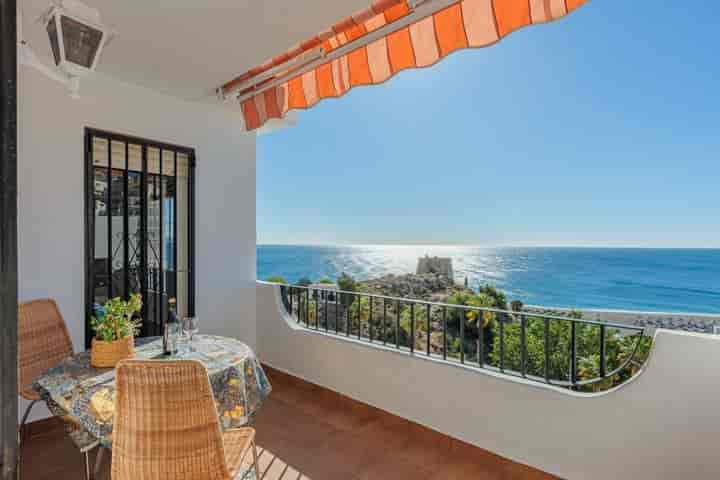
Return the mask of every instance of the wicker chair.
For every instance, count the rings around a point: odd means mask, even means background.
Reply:
[[[66,358],[73,355],[73,348],[66,325],[57,305],[53,299],[41,299],[20,304],[18,308],[19,329],[18,334],[18,391],[21,397],[31,402],[26,409],[21,421],[19,433],[20,439],[19,455],[21,455],[24,436],[25,424],[32,408],[41,399],[39,395],[32,387],[33,381],[47,370],[58,365]],[[89,478],[90,474],[89,459],[88,455],[91,448],[82,449],[85,461],[85,475]],[[63,419],[69,432],[77,427],[68,419]],[[18,460],[18,469],[20,469],[21,461],[21,456]]]
[[[130,360],[119,363],[116,375],[116,402],[113,432],[112,480],[230,480],[240,473],[243,461],[248,451],[252,451],[254,474],[259,475],[254,428],[244,428],[222,431],[206,368],[199,362],[187,360],[169,361],[154,360],[138,361]]]

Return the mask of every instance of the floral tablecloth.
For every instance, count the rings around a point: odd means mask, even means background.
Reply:
[[[271,386],[254,352],[246,345],[236,340],[219,336],[197,335],[193,342],[193,352],[183,346],[180,353],[169,357],[162,354],[162,340],[158,337],[136,339],[136,359],[197,359],[207,367],[222,428],[235,428],[252,423],[256,413],[271,390]],[[58,366],[48,371],[34,382],[34,387],[40,394],[53,414],[66,418],[80,427],[72,431],[71,436],[81,451],[99,444],[111,449],[115,396],[115,369],[98,369],[90,366],[90,352],[83,352],[67,359]]]

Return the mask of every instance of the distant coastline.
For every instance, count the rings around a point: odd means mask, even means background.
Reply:
[[[401,246],[290,245],[257,245],[257,278],[262,280],[278,274],[294,282],[303,277],[333,279],[345,272],[362,281],[390,274],[403,274],[415,271],[417,258],[426,254],[453,258],[455,282],[462,283],[467,276],[470,285],[491,284],[506,292],[510,298],[521,300],[527,305],[555,305],[586,310],[625,310],[674,314],[695,312],[699,315],[720,314],[720,249],[700,248],[538,247]]]
[[[603,245],[581,244],[570,244],[566,245],[560,244],[537,245],[513,244],[492,245],[474,244],[425,244],[421,243],[415,244],[358,244],[350,243],[346,244],[342,243],[338,244],[328,243],[257,243],[257,247],[351,247],[362,248],[366,247],[377,248],[418,248],[425,247],[429,249],[442,248],[467,248],[490,249],[511,249],[515,248],[536,249],[599,249],[656,250],[715,250],[720,251],[720,246],[657,246],[635,245]]]

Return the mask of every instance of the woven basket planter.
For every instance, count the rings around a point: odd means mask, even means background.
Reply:
[[[135,357],[134,342],[134,337],[129,336],[120,340],[109,342],[102,341],[92,338],[91,355],[91,366],[99,368],[114,368],[120,361]]]

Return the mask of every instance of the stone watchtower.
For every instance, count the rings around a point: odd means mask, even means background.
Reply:
[[[454,278],[451,258],[432,257],[426,256],[418,259],[417,271],[415,272],[419,275],[426,274],[436,274],[443,275],[450,279]]]

